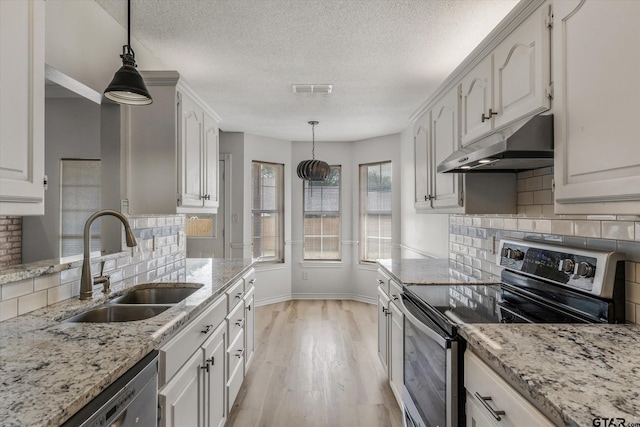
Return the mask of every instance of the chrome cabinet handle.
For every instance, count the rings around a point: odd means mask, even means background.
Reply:
[[[205,365],[200,367],[201,369],[206,371],[208,374],[209,370],[209,361],[207,360],[205,364]]]
[[[242,358],[245,351],[245,349],[242,349],[237,352],[235,356],[239,358]]]
[[[477,392],[474,393],[475,396],[480,402],[491,414],[497,421],[501,421],[501,416],[507,415],[506,414],[506,412],[501,410],[496,410],[491,407],[488,402],[493,400],[490,396],[482,396]]]
[[[385,284],[384,281],[380,280],[382,279],[377,279],[377,281],[380,285],[384,285]]]
[[[434,200],[435,198],[435,197],[429,194],[424,196],[424,200],[427,201]]]
[[[241,299],[244,293],[245,292],[240,292],[236,294],[235,297],[235,298],[240,299]]]
[[[214,360],[214,356],[209,357],[211,358],[206,359],[206,361],[208,364],[215,365]]]
[[[235,322],[236,326],[241,327],[244,325],[245,319],[243,319],[245,318],[241,319]]]
[[[256,281],[255,277],[254,279],[250,280],[249,282],[250,284],[254,284]]]
[[[392,295],[392,300],[397,300],[399,299],[398,295],[396,295],[392,294],[391,297]]]
[[[202,330],[201,333],[206,334],[210,332],[213,327],[213,325],[207,325],[206,324],[205,329]]]

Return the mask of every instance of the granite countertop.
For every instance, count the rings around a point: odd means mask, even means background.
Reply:
[[[245,259],[187,259],[187,280],[204,284],[197,292],[159,315],[146,320],[122,323],[62,323],[61,320],[105,302],[103,296],[90,301],[80,301],[77,297],[0,323],[0,426],[58,426],[80,409],[153,349],[158,349],[188,322],[225,291],[228,286],[248,270],[255,262]],[[157,283],[158,286],[184,286],[184,283]]]
[[[640,325],[524,324],[475,324],[461,326],[459,330],[468,343],[468,347],[557,424],[584,427],[604,424],[604,420],[597,424],[596,418],[623,418],[628,426],[634,423],[640,423],[640,348]],[[618,420],[616,426],[622,425]]]
[[[554,422],[559,425],[586,427],[596,425],[597,418],[623,418],[627,426],[637,422],[640,426],[640,360],[640,325],[578,324],[460,324],[457,330],[467,342],[467,348],[474,352]],[[394,259],[390,260],[378,260],[378,265],[395,280],[406,285],[433,285],[464,282],[483,284],[500,283],[499,277],[490,274],[469,276],[458,264],[448,260],[426,259]],[[619,419],[614,425],[622,425]]]

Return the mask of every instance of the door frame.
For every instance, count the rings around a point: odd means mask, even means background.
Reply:
[[[232,163],[232,155],[229,153],[220,153],[219,162],[224,162],[224,227],[223,244],[224,258],[230,258],[232,253],[230,239],[232,234],[231,231],[231,196],[232,198],[231,189],[231,179],[232,175],[231,171]]]

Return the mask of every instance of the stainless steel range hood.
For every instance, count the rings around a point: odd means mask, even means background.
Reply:
[[[456,151],[437,166],[437,172],[454,172],[459,173],[482,172],[514,172],[545,167],[553,165],[553,115],[538,115],[516,123]]]

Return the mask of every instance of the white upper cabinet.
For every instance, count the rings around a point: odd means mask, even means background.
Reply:
[[[492,55],[490,55],[481,62],[468,74],[461,80],[461,141],[463,146],[492,131],[493,127],[493,122],[491,119],[493,108],[492,98],[493,96],[493,85],[492,72],[493,70]]]
[[[494,99],[494,127],[498,129],[522,118],[548,110],[551,106],[550,95],[550,26],[550,5],[545,4],[534,12],[497,46],[493,53]]]
[[[141,72],[154,100],[153,105],[123,108],[123,119],[125,135],[127,198],[129,202],[129,214],[217,213],[218,201],[217,175],[218,165],[218,144],[219,130],[215,114],[199,98],[174,71]]]
[[[640,97],[640,87],[637,83],[640,64],[638,45],[640,38],[640,1],[619,1],[613,2],[568,0],[554,3],[554,25],[553,29],[554,49],[553,59],[555,91],[554,109],[555,125],[555,213],[605,214],[638,214],[640,197],[640,147],[636,125],[638,118],[637,101]]]
[[[44,86],[45,76],[44,57],[44,0],[25,0],[23,1],[0,1],[0,215],[44,215]]]
[[[415,205],[416,209],[421,209],[432,208],[431,201],[433,197],[431,189],[431,175],[433,172],[429,162],[431,158],[429,151],[431,146],[430,117],[430,112],[427,112],[416,121],[414,128],[414,150],[415,184]]]
[[[458,128],[459,122],[459,94],[458,87],[454,87],[437,102],[431,110],[432,150],[432,170],[435,170],[435,166],[443,161],[450,155],[459,148],[459,132]],[[462,205],[460,198],[460,183],[459,174],[449,173],[433,173],[433,197],[432,204],[434,208],[458,207]]]
[[[551,108],[550,43],[550,30],[551,8],[547,3],[537,9],[518,26],[488,55],[461,79],[461,142],[464,146],[490,133],[521,119],[547,110]]]

